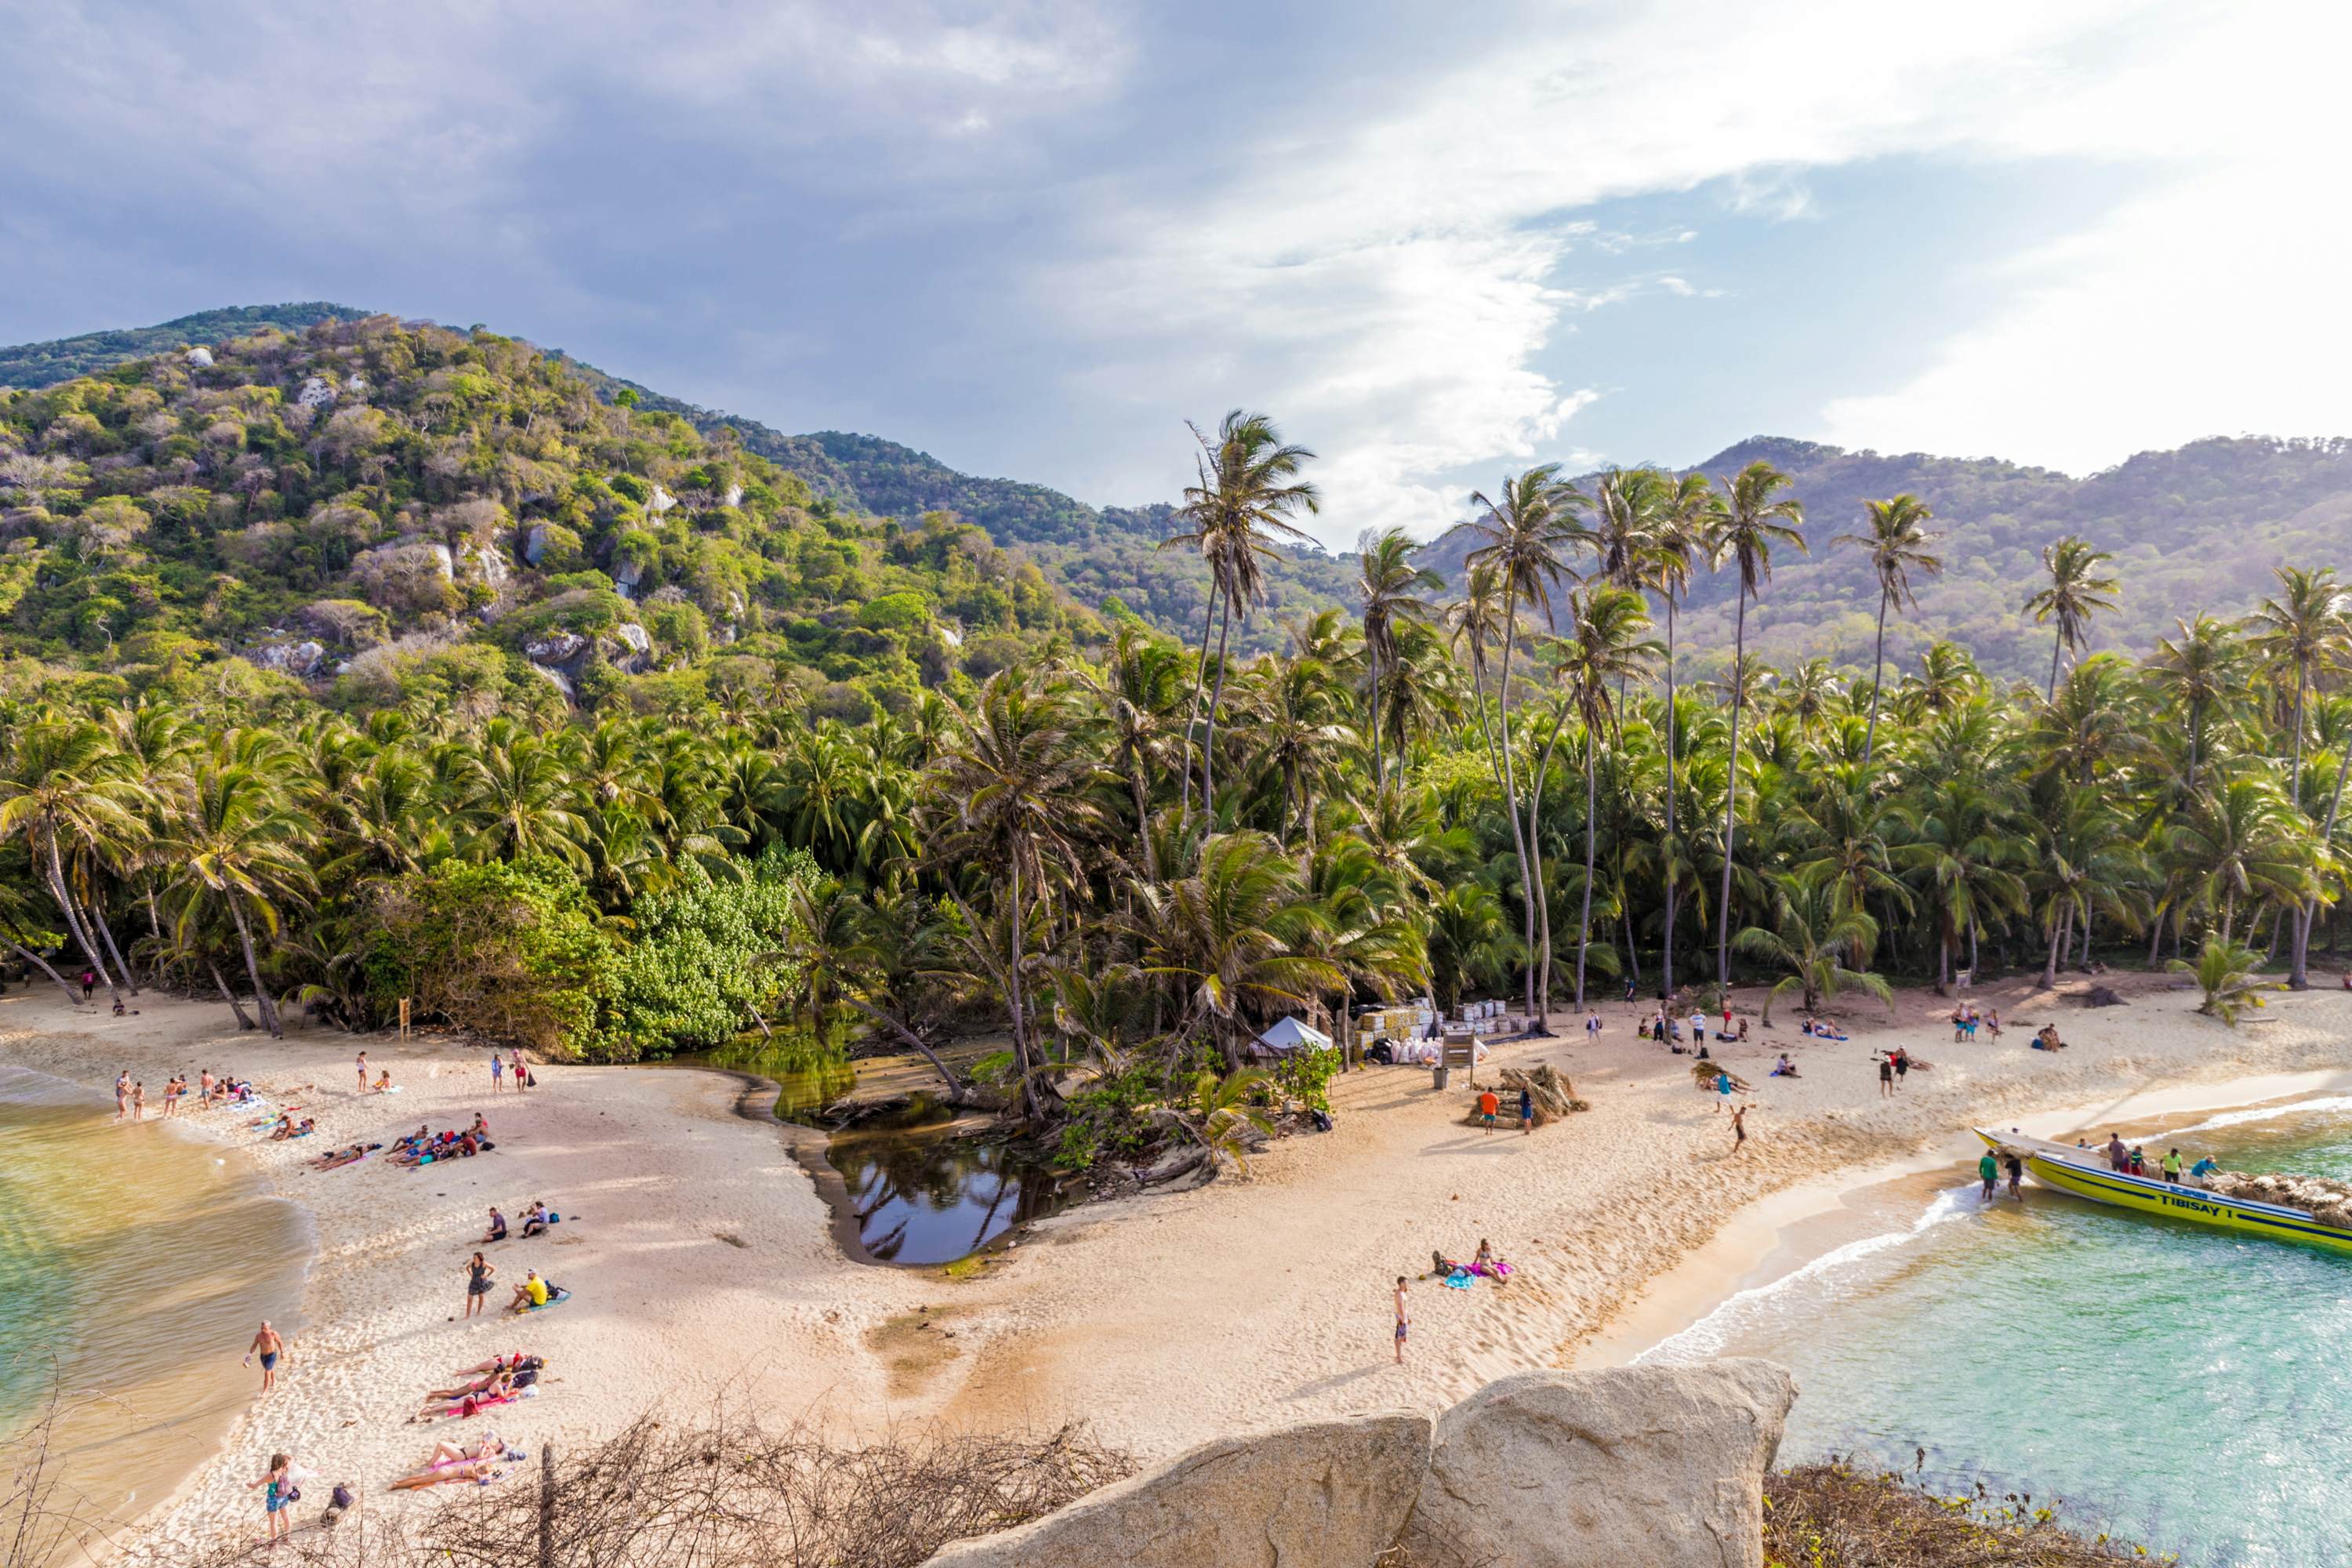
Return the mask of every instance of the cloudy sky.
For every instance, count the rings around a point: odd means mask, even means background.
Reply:
[[[239,5],[1,0],[0,342],[148,322],[216,305],[319,298],[520,334],[688,399],[794,429],[864,429],[925,448],[959,468],[1041,480],[1102,503],[1169,499],[1190,468],[1182,420],[1257,406],[1322,455],[1326,537],[1449,521],[1465,493],[1532,460],[1694,462],[1752,433],[2020,459],[2082,472],[2206,434],[2352,435],[2352,217],[2340,68],[2352,53],[2352,5],[2334,0],[1675,1],[1659,4],[1011,4]]]

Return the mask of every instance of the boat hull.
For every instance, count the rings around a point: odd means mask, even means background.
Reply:
[[[2027,1154],[2024,1166],[2041,1184],[2096,1202],[2233,1231],[2319,1247],[2352,1255],[2352,1233],[2320,1225],[2295,1211],[2240,1202],[2205,1190],[2116,1173],[2089,1170],[2045,1156]]]

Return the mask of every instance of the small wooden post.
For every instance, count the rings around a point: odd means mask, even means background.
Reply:
[[[539,1509],[537,1568],[555,1568],[554,1538],[555,1490],[553,1443],[548,1442],[541,1445],[541,1483]]]
[[[410,1028],[411,999],[403,996],[398,1003],[398,1024],[400,1039],[404,1042],[408,1039]]]

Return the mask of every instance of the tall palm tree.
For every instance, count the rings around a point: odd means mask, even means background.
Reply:
[[[2078,536],[2067,536],[2044,548],[2042,557],[2050,583],[2029,598],[2024,607],[2032,614],[2037,624],[2055,622],[2055,637],[2045,700],[2054,700],[2060,660],[2067,652],[2079,650],[2087,640],[2090,619],[2096,614],[2112,609],[2119,584],[2116,578],[2103,574],[2100,569],[2113,559],[2111,553],[2095,549]]]
[[[1717,558],[1728,558],[1736,568],[1738,605],[1723,840],[1723,862],[1718,905],[1718,990],[1724,997],[1729,994],[1728,958],[1731,947],[1730,914],[1739,762],[1739,728],[1745,687],[1745,614],[1749,600],[1758,596],[1771,574],[1771,551],[1777,544],[1803,552],[1807,547],[1801,530],[1802,505],[1796,498],[1780,494],[1791,482],[1789,477],[1760,458],[1724,482],[1722,503],[1709,544]]]
[[[1596,863],[1598,807],[1597,762],[1603,724],[1612,718],[1611,683],[1622,686],[1663,654],[1663,644],[1646,636],[1651,625],[1645,603],[1637,592],[1606,584],[1591,584],[1570,595],[1570,625],[1559,673],[1582,726],[1586,791],[1584,816],[1585,855],[1574,1003],[1580,1009],[1587,1005],[1586,987]]]
[[[1225,652],[1233,617],[1255,606],[1264,595],[1262,559],[1274,552],[1276,541],[1305,541],[1309,537],[1290,520],[1299,512],[1318,512],[1321,499],[1316,486],[1297,477],[1315,454],[1302,447],[1284,443],[1269,417],[1236,408],[1225,415],[1213,440],[1196,426],[1187,424],[1202,451],[1196,455],[1197,483],[1186,489],[1177,516],[1184,527],[1160,547],[1191,546],[1200,551],[1209,568],[1213,583],[1186,732],[1188,747],[1209,665],[1208,636],[1222,605],[1223,618],[1202,746],[1202,811],[1213,832],[1213,765],[1216,721],[1226,674]],[[1188,770],[1180,811],[1190,817],[1190,779]]]
[[[1863,761],[1867,767],[1873,753],[1879,711],[1885,626],[1890,610],[1899,606],[1918,607],[1910,574],[1934,575],[1940,573],[1944,562],[1928,549],[1937,538],[1925,527],[1934,513],[1916,495],[1903,493],[1885,500],[1865,500],[1868,532],[1836,535],[1832,544],[1849,544],[1866,551],[1879,587],[1869,723]]]
[[[2170,833],[2168,849],[2199,881],[2207,909],[2219,914],[2219,936],[2225,944],[2233,941],[2240,902],[2248,900],[2280,902],[2300,898],[2309,880],[2304,850],[2295,835],[2296,816],[2274,785],[2256,776],[2241,776],[2208,789],[2179,818]]]
[[[1670,999],[1674,993],[1674,949],[1683,847],[1677,831],[1677,756],[1680,724],[1676,708],[1676,626],[1678,604],[1689,588],[1695,562],[1707,547],[1715,529],[1720,501],[1704,476],[1694,472],[1676,480],[1660,475],[1655,480],[1654,505],[1639,570],[1644,585],[1660,595],[1665,606],[1664,712],[1661,728],[1664,766],[1664,838],[1659,847],[1659,864],[1664,874],[1661,994]]]
[[[263,1027],[275,1037],[283,1035],[278,1009],[260,976],[253,928],[275,936],[280,922],[279,906],[288,900],[302,902],[314,879],[303,850],[313,830],[308,819],[288,805],[269,777],[250,764],[215,754],[197,765],[172,845],[182,868],[183,926],[194,923],[208,894],[225,906],[236,929]]]
[[[1532,956],[1536,943],[1536,879],[1539,873],[1530,849],[1531,826],[1521,819],[1512,733],[1511,681],[1520,605],[1541,609],[1549,624],[1553,593],[1569,569],[1563,552],[1594,542],[1593,533],[1579,521],[1573,509],[1588,500],[1559,478],[1559,464],[1540,465],[1503,481],[1499,500],[1475,491],[1470,500],[1486,510],[1471,529],[1479,544],[1465,560],[1469,568],[1487,567],[1496,573],[1502,590],[1502,644],[1495,731],[1488,734],[1488,747],[1510,820],[1521,876],[1524,942]],[[1528,1033],[1548,1035],[1548,997],[1538,994],[1538,964],[1530,963],[1526,980]],[[1484,702],[1478,711],[1485,729]]]
[[[19,735],[7,769],[0,774],[0,838],[24,837],[31,858],[90,969],[102,979],[114,1001],[122,1000],[116,981],[70,890],[66,868],[67,852],[139,832],[143,789],[122,773],[120,754],[104,728],[93,722],[52,720],[30,725]]]
[[[1385,782],[1381,744],[1381,670],[1395,666],[1398,658],[1397,626],[1400,621],[1426,621],[1432,607],[1423,595],[1443,589],[1444,578],[1433,569],[1414,564],[1412,557],[1417,547],[1402,528],[1381,531],[1367,531],[1359,542],[1359,591],[1370,692],[1371,766],[1376,787]]]
[[[1090,793],[1099,774],[1079,744],[1081,718],[1066,684],[1007,668],[990,677],[979,695],[968,731],[932,767],[929,795],[936,830],[929,848],[940,861],[976,864],[1000,881],[997,900],[1008,951],[1003,972],[1024,1116],[1034,1118],[1038,1106],[1034,1079],[1037,1059],[1024,992],[1031,910],[1045,902],[1052,878],[1079,876],[1078,843],[1101,819]]]
[[[2229,700],[2231,677],[2237,662],[2237,644],[2230,626],[2201,611],[2191,620],[2177,620],[2178,637],[2162,639],[2147,667],[2172,699],[2186,709],[2189,720],[2189,753],[2184,787],[2192,794],[2198,789],[2200,770],[2206,754],[2205,742],[2208,714]]]
[[[2334,570],[2281,567],[2275,570],[2282,592],[2265,599],[2251,617],[2253,647],[2273,664],[2294,669],[2294,691],[2290,722],[2292,732],[2289,806],[2300,814],[2307,723],[2306,706],[2315,666],[2339,659],[2352,636],[2352,595],[2337,583]],[[2296,991],[2308,990],[2307,956],[2310,928],[2316,911],[2317,893],[2294,909],[2288,986]]]

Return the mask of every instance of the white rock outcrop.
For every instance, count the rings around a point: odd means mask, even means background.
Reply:
[[[1602,1563],[1641,1564],[1644,1568],[1762,1568],[1761,1481],[1777,1451],[1796,1389],[1786,1369],[1761,1360],[1736,1358],[1690,1366],[1635,1366],[1591,1372],[1527,1373],[1491,1384],[1440,1417],[1432,1462],[1402,1543],[1415,1568],[1581,1568]]]
[[[1110,1486],[1025,1527],[950,1545],[930,1559],[934,1568],[1366,1568],[1395,1538],[1419,1490],[1430,1458],[1432,1424],[1425,1415],[1398,1413],[1291,1426],[1254,1437],[1210,1442],[1160,1469]]]
[[[192,366],[201,368],[211,366],[214,363],[214,357],[209,349],[203,346],[196,346],[188,351],[184,356],[185,363]]]
[[[1706,1364],[1524,1373],[1492,1384],[1437,1418],[1394,1413],[1307,1424],[1210,1444],[1015,1530],[951,1544],[929,1560],[934,1568],[1369,1568],[1393,1548],[1418,1568],[1762,1568],[1762,1486],[1797,1391],[1786,1369],[1759,1360],[1728,1359]]]

